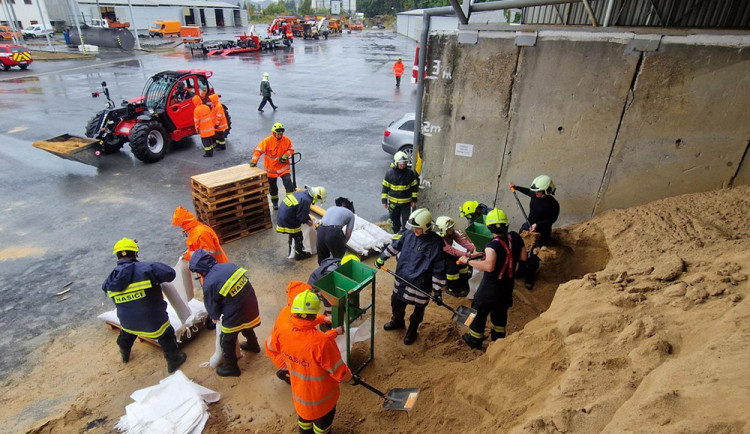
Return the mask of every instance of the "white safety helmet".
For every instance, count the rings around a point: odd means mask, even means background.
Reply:
[[[308,194],[314,199],[314,203],[321,204],[325,202],[327,198],[327,191],[324,187],[320,186],[314,187],[306,187]]]
[[[538,175],[533,181],[530,190],[536,192],[544,192],[545,194],[554,195],[556,189],[554,184],[549,176],[545,175]]]
[[[429,231],[432,227],[432,219],[431,214],[429,210],[425,208],[421,208],[412,212],[409,217],[406,224],[408,228],[420,228],[425,231]]]
[[[267,78],[265,79],[269,78],[269,73],[265,72],[264,74],[263,72],[263,78]]]
[[[409,160],[409,155],[402,151],[399,151],[394,154],[394,163],[396,164],[403,163],[408,164]]]
[[[435,224],[439,235],[444,237],[449,229],[453,228],[455,224],[454,220],[447,216],[441,216],[436,219]]]

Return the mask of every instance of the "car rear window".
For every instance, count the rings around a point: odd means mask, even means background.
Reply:
[[[406,122],[399,127],[399,130],[414,131],[414,120],[410,120]]]
[[[20,53],[27,52],[27,50],[25,48],[21,47],[11,47],[11,52],[14,53]]]

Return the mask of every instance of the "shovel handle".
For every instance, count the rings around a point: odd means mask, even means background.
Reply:
[[[526,222],[529,226],[530,228],[531,224],[529,222],[528,217],[520,201],[514,188],[511,188],[512,193],[517,203],[517,204],[521,211],[523,215]]]
[[[355,378],[358,384],[361,385],[370,391],[376,394],[382,398],[388,400],[392,402],[396,402],[395,401],[387,396],[387,395],[376,388],[370,385],[363,380],[359,377],[355,375]]]
[[[431,300],[437,304],[436,298],[410,282],[384,266],[379,267],[384,270],[410,287],[427,296]],[[451,307],[443,303],[442,302],[441,306],[452,312],[454,315],[458,313]]]

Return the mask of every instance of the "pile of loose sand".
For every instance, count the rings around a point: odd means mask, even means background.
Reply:
[[[487,346],[486,353],[466,348],[447,311],[430,305],[417,342],[408,348],[402,344],[403,332],[385,332],[380,328],[389,318],[390,278],[378,273],[376,357],[361,373],[368,382],[382,389],[405,387],[422,388],[415,409],[409,414],[380,409],[381,400],[363,388],[344,385],[333,430],[338,433],[405,432],[597,432],[746,432],[750,427],[747,405],[750,400],[750,320],[748,273],[750,265],[750,187],[672,198],[625,210],[610,211],[597,218],[554,231],[557,245],[540,250],[543,262],[537,286],[529,292],[518,283],[509,322],[510,337]],[[134,349],[134,359],[127,366],[119,363],[113,334],[94,322],[65,334],[29,359],[38,365],[28,377],[13,377],[5,381],[0,405],[4,430],[38,432],[110,432],[134,390],[156,383],[166,374],[160,354],[141,346]],[[185,348],[190,358],[183,371],[196,382],[223,393],[221,401],[210,407],[211,417],[205,433],[277,432],[292,433],[297,430],[288,387],[273,376],[275,369],[266,357],[252,354],[239,362],[244,374],[238,378],[219,378],[209,369],[196,367],[213,353],[213,336],[207,333]],[[286,266],[287,276],[305,281],[314,264],[297,267],[291,276],[287,265],[277,262],[251,280],[257,288]],[[265,319],[258,336],[266,337],[284,294],[261,297]],[[461,301],[446,296],[446,302],[454,305]]]

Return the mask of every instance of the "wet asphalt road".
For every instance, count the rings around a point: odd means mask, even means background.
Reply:
[[[415,42],[387,31],[366,31],[320,41],[296,40],[292,48],[227,58],[193,57],[179,48],[175,53],[125,56],[119,53],[102,54],[98,60],[38,62],[25,71],[0,72],[0,184],[2,188],[0,237],[0,379],[25,362],[29,352],[62,330],[96,320],[96,315],[112,307],[99,287],[115,263],[111,251],[114,241],[125,236],[135,238],[150,251],[147,260],[169,261],[185,248],[180,229],[170,226],[172,211],[180,204],[192,210],[189,176],[248,162],[255,144],[268,135],[273,122],[283,122],[296,150],[304,155],[297,169],[298,184],[323,185],[329,190],[328,207],[338,195],[352,198],[359,215],[374,222],[388,218],[379,202],[380,183],[391,158],[381,150],[380,143],[385,126],[405,112],[414,110],[416,88],[405,76],[401,90],[396,89],[390,67],[397,56],[412,60]],[[105,80],[115,101],[139,96],[148,77],[164,69],[211,69],[215,74],[210,80],[230,112],[233,123],[227,151],[206,160],[195,137],[176,147],[160,162],[147,166],[132,156],[127,146],[118,154],[103,157],[102,165],[98,168],[64,160],[30,146],[33,141],[68,133],[83,136],[86,121],[105,106],[105,99],[90,97]],[[257,113],[259,80],[268,71],[279,110]],[[53,295],[71,281],[75,296],[61,303]],[[251,243],[252,236],[234,243]],[[227,36],[241,32],[227,28]]]

